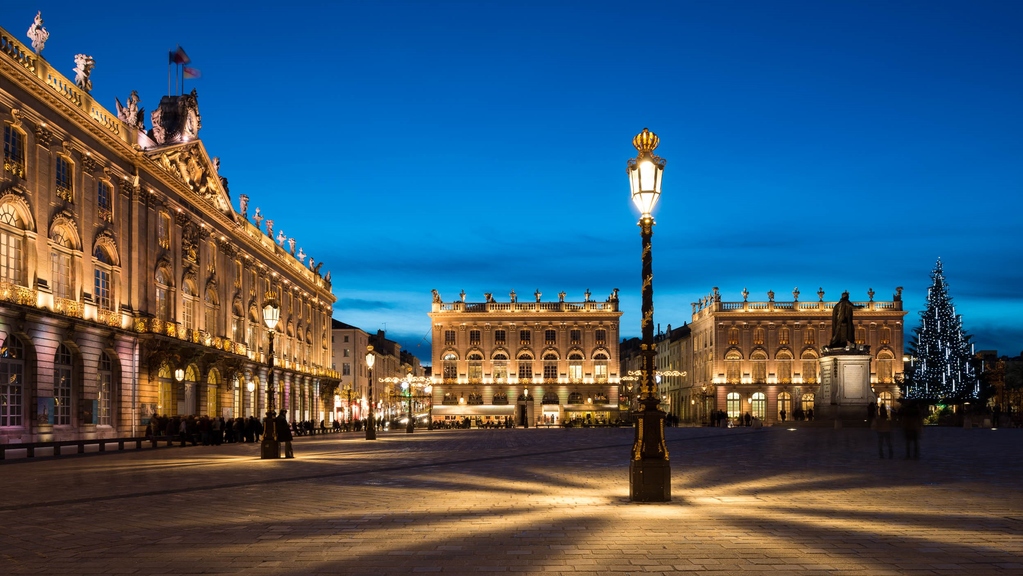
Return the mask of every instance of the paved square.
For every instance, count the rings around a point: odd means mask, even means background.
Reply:
[[[629,429],[557,429],[385,432],[373,443],[354,433],[296,440],[296,460],[261,461],[257,445],[147,449],[100,455],[10,461],[0,464],[0,523],[0,574],[454,574],[637,575],[693,572],[719,574],[1023,574],[1023,430],[926,429],[920,460],[903,460],[901,439],[896,432],[896,459],[878,459],[875,434],[868,429],[732,429],[683,428],[667,430],[673,470],[673,501],[665,504],[628,503],[628,457],[633,432]]]

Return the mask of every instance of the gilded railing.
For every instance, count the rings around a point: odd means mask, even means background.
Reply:
[[[0,51],[6,54],[21,65],[30,71],[35,72],[35,56],[21,43],[9,37],[5,34],[0,34]]]
[[[0,281],[0,300],[11,302],[21,305],[35,305],[37,298],[36,291],[24,286],[13,284],[8,282]]]
[[[67,316],[77,318],[83,318],[83,306],[78,300],[67,299],[55,296],[53,299],[54,301],[54,311]]]

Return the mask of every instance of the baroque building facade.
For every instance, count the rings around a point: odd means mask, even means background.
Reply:
[[[448,425],[469,419],[481,423],[501,424],[507,421],[519,425],[613,422],[628,408],[621,405],[618,337],[621,312],[616,289],[604,302],[593,300],[588,290],[583,301],[569,302],[561,292],[558,301],[543,302],[538,289],[532,301],[520,302],[513,290],[508,302],[498,302],[487,292],[484,302],[466,302],[464,292],[453,302],[445,303],[435,290],[430,315],[432,326],[432,418],[435,424]]]
[[[816,300],[800,301],[798,288],[792,292],[792,301],[776,301],[774,292],[769,290],[767,301],[748,301],[749,293],[744,290],[742,301],[724,302],[716,286],[711,293],[692,305],[692,318],[686,330],[658,335],[658,371],[677,366],[683,374],[661,388],[662,406],[682,422],[708,424],[712,411],[723,411],[733,420],[748,413],[767,424],[779,423],[783,409],[787,419],[806,414],[820,401],[820,359],[823,349],[830,341],[832,312],[837,301],[825,301],[824,289],[818,290]],[[855,302],[854,329],[856,344],[869,347],[871,356],[870,382],[877,401],[891,407],[900,394],[899,385],[903,372],[904,312],[900,286],[889,301],[874,300],[874,290],[868,290],[868,300]]]
[[[274,384],[277,408],[287,410],[291,419],[323,419],[325,397],[332,397],[338,378],[331,368],[330,323],[334,300],[329,279],[294,251],[294,239],[274,238],[272,222],[258,213],[250,220],[244,194],[235,212],[217,159],[210,157],[198,135],[201,124],[196,93],[164,97],[151,115],[149,130],[136,93],[114,115],[91,98],[87,66],[78,68],[74,83],[0,28],[0,122],[4,135],[3,169],[0,180],[0,443],[140,435],[155,415],[259,416],[267,409],[267,332],[261,310],[271,296],[279,302],[281,314],[276,334]]]

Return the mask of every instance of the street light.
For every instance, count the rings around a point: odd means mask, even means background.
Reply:
[[[263,319],[268,331],[268,366],[267,389],[267,407],[261,451],[261,459],[275,459],[280,458],[280,447],[276,435],[275,417],[274,376],[274,334],[280,318],[280,308],[276,299],[276,295],[272,290],[268,290],[266,294],[263,309]]]
[[[401,383],[402,389],[407,391],[408,399],[408,407],[407,418],[406,433],[410,434],[414,432],[413,396],[413,388],[411,383],[407,379]]]
[[[368,420],[366,428],[366,440],[376,440],[376,435],[373,405],[373,377],[372,372],[375,361],[375,357],[372,344],[367,346],[366,362],[368,367],[369,382],[368,385]]]
[[[641,502],[662,502],[671,500],[670,463],[663,432],[665,413],[658,409],[659,400],[655,391],[654,376],[655,354],[653,314],[652,261],[651,239],[654,222],[652,214],[660,195],[665,160],[652,153],[659,144],[659,137],[645,128],[632,141],[639,154],[626,164],[633,202],[641,214],[639,222],[642,242],[642,336],[641,349],[642,365],[639,383],[643,408],[636,413],[636,431],[630,466],[630,500]]]

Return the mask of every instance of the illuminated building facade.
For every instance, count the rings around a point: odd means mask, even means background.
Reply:
[[[562,292],[558,301],[543,302],[539,290],[530,301],[520,302],[513,290],[508,302],[497,302],[488,292],[484,302],[466,303],[464,291],[459,300],[445,304],[435,290],[430,316],[432,323],[433,421],[440,424],[462,421],[466,417],[484,423],[502,423],[508,420],[516,425],[612,422],[628,407],[619,405],[619,303],[616,289],[604,302],[591,300],[588,290],[583,301],[567,302]]]
[[[822,347],[830,343],[832,310],[837,301],[825,301],[824,290],[818,290],[816,300],[800,301],[798,289],[793,291],[792,301],[775,301],[773,290],[766,301],[749,301],[745,289],[742,301],[724,302],[715,287],[713,292],[693,305],[692,321],[689,325],[692,357],[689,374],[672,411],[685,422],[706,422],[710,410],[723,410],[733,419],[748,413],[767,424],[779,423],[782,409],[789,420],[801,411],[805,414],[814,406],[820,382],[819,372]],[[899,396],[898,383],[901,379],[904,331],[901,286],[890,301],[875,301],[873,290],[868,291],[868,300],[857,302],[854,317],[856,343],[869,346],[871,355],[871,386],[880,401],[891,407]]]
[[[325,412],[323,397],[333,397],[338,375],[331,369],[330,324],[333,302],[329,272],[323,276],[289,238],[273,236],[272,220],[247,213],[247,196],[239,196],[240,211],[234,210],[217,158],[211,158],[198,136],[201,124],[196,93],[165,96],[147,119],[134,92],[115,115],[91,97],[91,58],[82,57],[73,82],[5,30],[0,29],[0,122],[4,135],[4,160],[0,186],[0,442],[26,442],[140,435],[155,415],[261,416],[267,405],[267,331],[261,311],[271,291],[282,308],[275,341],[276,408],[289,411],[289,419],[320,420]]]

